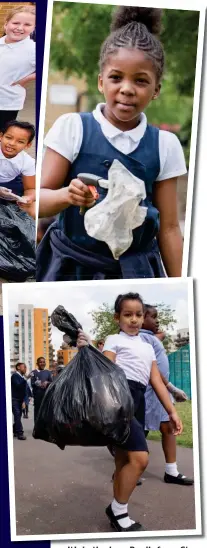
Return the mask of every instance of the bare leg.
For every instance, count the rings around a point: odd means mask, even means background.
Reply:
[[[160,425],[160,431],[162,435],[162,444],[163,450],[165,457],[166,465],[164,479],[165,483],[176,483],[180,485],[193,485],[194,482],[192,478],[189,478],[181,474],[179,474],[176,461],[176,438],[172,432],[172,427],[170,422],[162,422]]]
[[[166,463],[175,463],[176,461],[176,438],[173,434],[172,431],[172,427],[170,422],[161,422],[160,427],[160,431],[162,435],[162,446],[165,457]]]
[[[148,453],[143,451],[134,451],[127,452],[121,449],[116,449],[115,462],[116,468],[114,478],[114,498],[121,504],[127,504],[130,497],[137,484],[137,481],[147,466],[148,462]]]

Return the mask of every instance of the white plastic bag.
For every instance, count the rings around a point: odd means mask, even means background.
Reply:
[[[118,260],[119,258],[131,245],[133,238],[132,230],[142,225],[146,216],[147,208],[139,205],[140,201],[146,198],[145,183],[141,179],[137,178],[122,165],[118,160],[114,160],[109,170],[108,191],[106,198],[98,204],[86,212],[84,219],[85,228],[88,234],[98,240],[106,242],[110,249],[114,258]]]

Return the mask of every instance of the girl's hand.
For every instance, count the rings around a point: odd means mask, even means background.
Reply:
[[[70,205],[79,206],[84,206],[88,208],[94,205],[95,201],[90,191],[87,186],[81,180],[77,178],[78,179],[73,179],[70,183],[68,189],[69,197],[69,201]]]
[[[89,346],[87,345],[91,344],[91,340],[89,336],[83,330],[79,329],[78,330],[78,334],[77,343],[77,348],[79,349],[84,346]]]
[[[172,424],[173,429],[173,433],[176,437],[176,435],[181,435],[181,434],[183,430],[183,425],[181,420],[177,414],[176,410],[172,410],[174,411],[169,415],[171,424]]]
[[[3,187],[0,186],[0,198],[4,198],[5,197],[7,198],[9,195],[10,194],[12,193],[12,190],[7,188]]]
[[[24,197],[27,203],[24,204],[20,202],[17,202],[17,204],[21,210],[22,210],[33,218],[35,219],[36,215],[35,206],[35,201],[34,197],[30,196]]]

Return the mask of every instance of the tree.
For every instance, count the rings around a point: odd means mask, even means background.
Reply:
[[[118,324],[114,319],[114,310],[112,306],[104,302],[97,310],[93,310],[90,314],[92,317],[95,326],[93,330],[93,334],[95,335],[96,339],[105,339],[108,335],[115,334],[119,332],[119,328]],[[171,331],[177,321],[174,317],[174,310],[172,310],[170,306],[163,303],[160,303],[155,305],[158,311],[160,330],[165,332],[166,336],[163,343],[167,352],[169,352],[171,345],[173,341]]]

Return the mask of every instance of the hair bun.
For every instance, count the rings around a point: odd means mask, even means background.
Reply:
[[[136,7],[132,7],[120,6],[115,11],[112,17],[111,31],[115,31],[124,26],[130,23],[135,22],[144,24],[147,27],[148,31],[154,35],[159,35],[161,31],[161,25],[162,9],[154,8]]]

